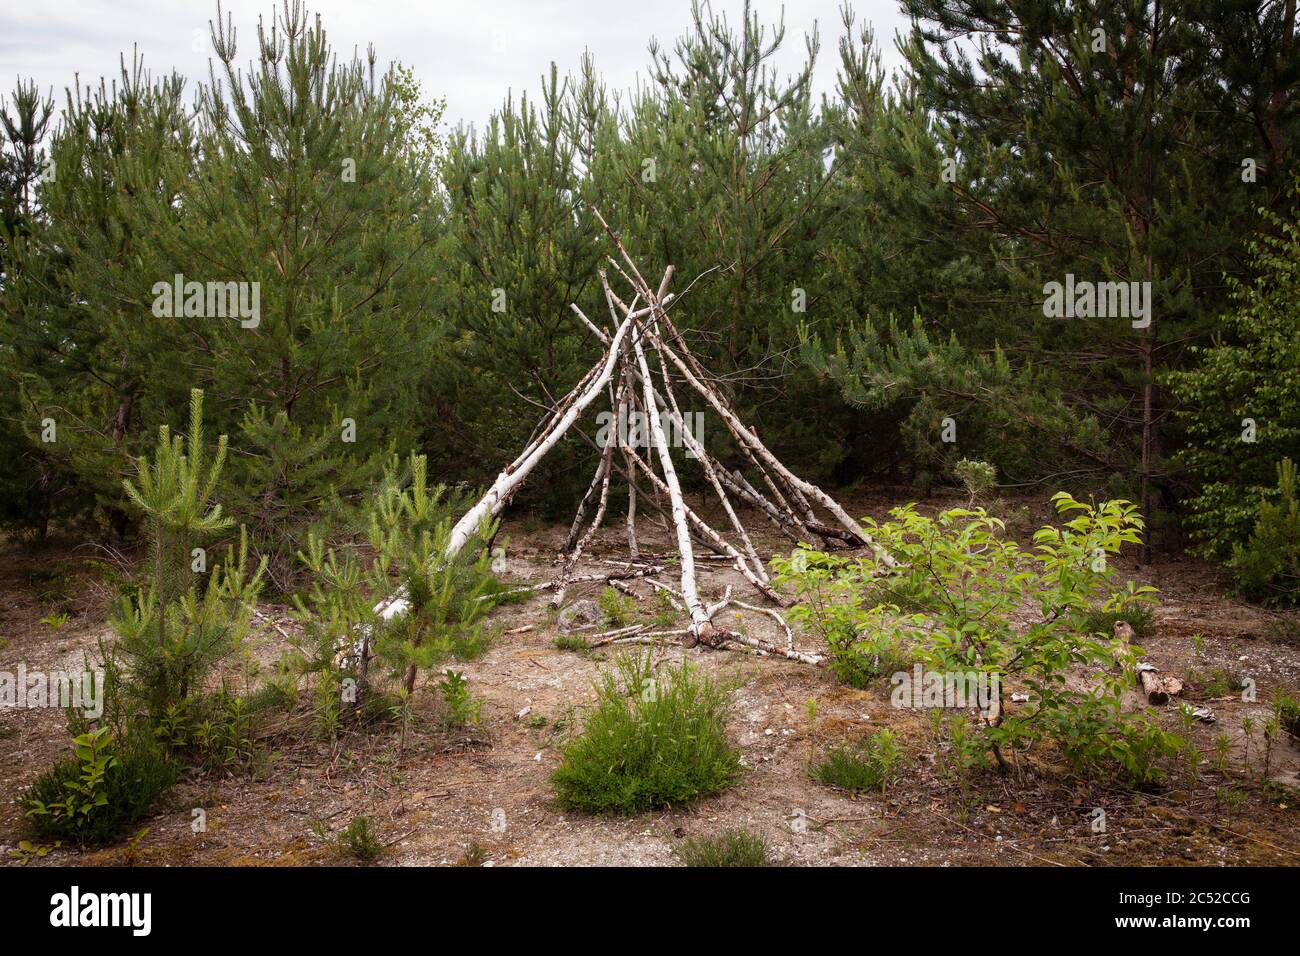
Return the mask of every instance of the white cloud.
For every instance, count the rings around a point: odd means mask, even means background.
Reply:
[[[320,13],[332,46],[343,56],[373,43],[382,64],[397,59],[411,65],[431,96],[446,96],[448,121],[483,123],[510,91],[536,93],[553,60],[563,74],[576,69],[584,49],[590,50],[610,90],[631,88],[650,62],[646,44],[655,36],[666,49],[690,28],[689,0],[650,4],[640,0],[333,0],[307,0],[310,11]],[[216,4],[201,0],[70,0],[43,4],[8,0],[0,12],[0,78],[7,77],[5,92],[15,77],[35,78],[43,89],[53,87],[59,105],[76,72],[85,86],[117,75],[120,54],[137,47],[155,76],[174,69],[194,84],[208,76],[208,23],[216,16]],[[804,35],[818,22],[822,42],[816,78],[818,93],[832,90],[838,56],[835,45],[842,32],[838,0],[805,0],[785,7],[786,39],[778,61],[783,71],[797,70],[804,52]],[[855,4],[859,18],[873,23],[888,68],[899,65],[892,36],[907,25],[893,0],[869,0]],[[233,16],[239,40],[239,62],[246,62],[254,54],[257,17],[281,9],[278,0],[224,0],[222,9]],[[775,22],[783,8],[779,0],[757,0],[753,5],[765,23]],[[713,5],[737,24],[742,9],[740,0],[721,0]]]

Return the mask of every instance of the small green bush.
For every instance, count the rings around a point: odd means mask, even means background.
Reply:
[[[812,769],[811,774],[816,781],[824,785],[857,792],[874,791],[884,792],[896,777],[896,772],[903,759],[903,751],[892,731],[882,730],[855,744],[838,746],[831,748]]]
[[[201,696],[191,696],[169,706],[154,724],[154,733],[171,756],[207,770],[227,770],[239,767],[251,767],[257,754],[253,723],[254,709],[247,698],[221,691]]]
[[[560,803],[567,808],[596,813],[631,814],[682,803],[717,792],[732,783],[739,774],[739,756],[726,739],[725,723],[729,707],[729,691],[699,674],[685,662],[662,679],[654,677],[651,656],[631,655],[619,657],[614,671],[606,672],[596,687],[598,701],[581,734],[564,746],[562,761],[551,779]]]
[[[742,867],[749,868],[773,866],[765,839],[759,834],[755,834],[743,828],[728,829],[719,836],[687,839],[676,851],[681,862],[688,867],[718,868],[725,867]]]
[[[1059,492],[1051,498],[1063,522],[1036,531],[1030,551],[1005,536],[1003,522],[982,508],[952,508],[933,517],[922,515],[913,503],[892,510],[890,522],[863,521],[865,530],[898,564],[884,568],[876,558],[832,555],[801,547],[788,558],[773,558],[779,584],[792,586],[803,608],[791,610],[791,618],[840,636],[843,647],[832,641],[832,667],[843,673],[845,656],[878,642],[891,642],[931,670],[948,673],[980,670],[999,674],[997,712],[980,730],[980,738],[1003,772],[1011,769],[1007,754],[1021,753],[1046,737],[1055,736],[1081,760],[1105,757],[1123,761],[1129,734],[1122,700],[1132,681],[1138,648],[1080,626],[1089,615],[1103,611],[1108,619],[1137,617],[1153,600],[1155,588],[1129,581],[1118,587],[1111,561],[1125,545],[1139,545],[1144,522],[1134,506],[1124,501],[1085,503]],[[873,600],[882,579],[911,597],[913,611]],[[1031,698],[1025,707],[1005,708],[1002,696],[1011,683],[1022,683]],[[1090,671],[1090,686],[1081,689],[1069,680],[1076,668]]]
[[[22,801],[27,819],[38,836],[73,840],[80,843],[102,843],[112,840],[148,813],[155,800],[177,780],[177,769],[151,734],[136,725],[120,740],[112,740],[107,727],[75,736],[73,756],[59,762],[32,784]]]
[[[636,601],[632,597],[622,595],[613,586],[607,586],[598,597],[597,604],[604,616],[605,623],[613,627],[622,627],[629,623],[637,611]]]
[[[445,710],[444,719],[445,726],[450,729],[464,729],[478,724],[483,702],[472,694],[462,673],[456,671],[448,670],[439,684],[438,689],[442,697]]]
[[[980,499],[997,484],[997,468],[988,462],[963,458],[951,467],[953,474],[962,484],[968,495],[968,499],[971,504]]]
[[[874,608],[887,606],[919,611],[920,589],[903,578],[851,574],[852,559],[800,549],[787,559],[779,557],[773,560],[777,584],[792,587],[796,600],[789,612],[790,621],[825,642],[829,652],[828,667],[840,682],[857,689],[866,689],[883,677],[912,666],[911,658],[899,641],[893,627],[867,627],[869,613]]]
[[[377,859],[384,853],[385,847],[368,816],[361,815],[352,819],[348,826],[336,834],[331,833],[325,821],[317,819],[310,824],[317,837],[340,852],[345,853],[364,863],[372,862]]]
[[[1300,700],[1285,694],[1278,694],[1274,701],[1274,708],[1276,717],[1280,726],[1295,738],[1300,739]]]
[[[339,845],[361,862],[370,862],[378,858],[384,852],[384,845],[372,827],[370,819],[363,815],[355,818],[338,836]]]
[[[1269,604],[1294,604],[1300,601],[1300,493],[1297,488],[1296,464],[1285,457],[1277,466],[1278,482],[1276,489],[1259,500],[1259,515],[1250,538],[1243,544],[1233,544],[1233,556],[1227,563],[1234,575],[1238,590],[1246,597]]]

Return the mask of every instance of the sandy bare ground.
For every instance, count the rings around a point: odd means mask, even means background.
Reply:
[[[395,729],[346,734],[334,744],[316,739],[306,704],[259,727],[264,757],[250,773],[187,773],[158,806],[139,841],[84,851],[64,846],[32,864],[307,865],[349,861],[316,833],[312,823],[337,831],[358,815],[370,816],[388,848],[379,865],[674,865],[680,841],[741,825],[765,835],[778,862],[795,865],[1300,864],[1300,748],[1289,738],[1274,746],[1268,787],[1262,775],[1262,733],[1253,733],[1250,773],[1242,771],[1245,717],[1262,724],[1274,690],[1300,694],[1300,615],[1265,612],[1228,597],[1215,571],[1189,559],[1167,559],[1139,573],[1126,561],[1122,571],[1162,591],[1154,637],[1143,642],[1149,658],[1171,673],[1224,667],[1256,681],[1259,700],[1197,700],[1213,709],[1218,723],[1196,725],[1197,741],[1208,756],[1220,732],[1233,740],[1233,766],[1225,776],[1207,765],[1196,782],[1177,777],[1160,793],[1136,793],[1072,777],[1048,750],[1020,758],[1012,775],[980,774],[965,791],[939,773],[935,739],[925,714],[890,707],[888,683],[867,692],[841,687],[826,670],[780,659],[669,644],[656,652],[665,664],[688,659],[736,689],[729,730],[748,770],[735,788],[690,806],[621,820],[564,813],[554,804],[548,779],[559,761],[559,746],[594,698],[592,683],[616,651],[561,651],[552,644],[560,630],[545,594],[493,612],[500,629],[532,628],[499,638],[483,658],[458,666],[485,704],[479,729],[470,737],[436,730],[428,679],[417,692],[416,717],[401,754]],[[106,632],[104,589],[83,562],[92,553],[62,545],[32,552],[7,544],[0,552],[0,670],[76,668]],[[27,833],[18,801],[23,789],[69,747],[62,713],[52,709],[0,710],[0,863]],[[888,726],[900,734],[908,750],[907,770],[887,794],[856,797],[820,786],[807,777],[809,761],[826,747]],[[526,582],[548,579],[564,527],[526,528],[519,520],[506,522],[508,577]],[[729,583],[745,601],[757,602],[737,573],[711,566],[700,583],[710,601]],[[625,556],[622,527],[616,523],[600,534],[583,565]],[[284,651],[284,639],[268,627],[253,650],[267,664]],[[643,549],[668,550],[670,535],[647,520],[641,527]],[[788,548],[753,517],[748,522],[764,555]],[[776,638],[774,622],[747,610],[741,623],[757,636]],[[42,571],[63,571],[72,583],[60,596],[41,589]],[[884,517],[889,501],[853,500],[851,512]],[[567,601],[595,597],[598,585],[572,587]],[[67,624],[41,622],[61,606],[73,612]],[[638,584],[644,617],[655,613],[647,586]],[[193,809],[205,808],[206,831],[192,832]],[[277,621],[288,622],[287,608],[268,604],[262,609]],[[1090,826],[1097,806],[1107,811],[1104,834]],[[1169,729],[1179,723],[1173,706],[1157,710]],[[1048,519],[1046,509],[1034,503],[1034,527]],[[808,718],[808,700],[816,699],[816,719]]]

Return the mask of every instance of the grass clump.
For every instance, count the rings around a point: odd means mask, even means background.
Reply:
[[[728,829],[719,836],[687,839],[676,851],[679,858],[685,866],[710,868],[733,867],[755,868],[773,866],[765,839],[759,834],[752,833],[744,828]]]
[[[1240,692],[1245,688],[1245,683],[1240,675],[1230,669],[1222,667],[1213,667],[1206,671],[1193,670],[1188,673],[1189,681],[1200,695],[1207,698],[1216,698],[1230,696]]]
[[[812,777],[821,784],[855,792],[878,791],[883,793],[895,778],[897,769],[902,762],[903,752],[895,734],[886,728],[855,744],[837,746],[829,750],[811,770]]]
[[[1108,637],[1113,635],[1116,621],[1126,621],[1132,628],[1136,639],[1145,640],[1154,632],[1154,610],[1149,604],[1135,602],[1122,609],[1095,608],[1085,613],[1080,620],[1079,629],[1082,634],[1100,634]]]
[[[324,821],[314,821],[311,826],[319,839],[332,846],[338,851],[348,855],[363,863],[373,862],[383,855],[385,846],[369,817],[360,815],[351,820],[347,827],[335,834],[331,834]]]
[[[1278,694],[1274,701],[1275,716],[1280,727],[1300,741],[1300,699],[1283,694]]]
[[[561,764],[551,779],[559,801],[565,808],[594,813],[629,815],[656,808],[680,804],[725,789],[740,773],[739,755],[726,739],[725,724],[730,702],[727,689],[702,676],[685,663],[660,678],[654,675],[651,655],[622,655],[596,686],[598,700],[581,733],[564,746]]]
[[[553,638],[553,646],[559,650],[577,652],[584,652],[590,649],[588,643],[584,638],[576,636],[561,635]]]

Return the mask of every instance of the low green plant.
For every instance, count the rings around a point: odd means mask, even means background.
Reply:
[[[72,839],[79,843],[108,842],[144,816],[160,795],[175,782],[178,771],[149,732],[139,725],[133,725],[122,739],[114,740],[106,726],[75,735],[73,756],[58,763],[34,782],[22,799],[27,819],[39,837]]]
[[[1241,692],[1245,686],[1243,678],[1233,670],[1221,666],[1217,666],[1206,670],[1194,669],[1188,672],[1188,681],[1200,696],[1211,698],[1225,697]]]
[[[607,624],[614,627],[621,627],[627,625],[635,615],[637,608],[636,601],[629,596],[625,596],[611,586],[607,586],[597,598],[597,604],[602,613]]]
[[[385,851],[385,847],[375,830],[371,819],[364,815],[359,815],[351,820],[347,827],[335,834],[330,832],[327,824],[322,820],[313,820],[311,827],[316,836],[324,842],[364,863],[369,863],[379,858]]]
[[[1239,789],[1230,787],[1220,787],[1215,789],[1215,795],[1216,803],[1225,808],[1230,809],[1238,809],[1245,803],[1247,795],[1245,792]]]
[[[57,841],[51,845],[38,845],[26,840],[20,840],[15,849],[9,850],[8,856],[16,861],[19,866],[25,866],[34,859],[42,859],[55,849],[61,846],[61,841]]]
[[[744,828],[734,828],[713,837],[688,838],[675,850],[684,866],[707,868],[738,867],[752,868],[773,866],[766,841],[763,837]]]
[[[1231,750],[1231,740],[1227,734],[1222,732],[1216,735],[1213,745],[1213,752],[1211,758],[1211,764],[1216,771],[1223,775],[1227,775],[1229,768],[1229,761]]]
[[[561,763],[551,778],[560,805],[588,812],[626,815],[685,803],[716,792],[730,785],[740,774],[739,754],[726,739],[725,724],[730,704],[729,690],[700,674],[685,661],[661,678],[654,675],[652,654],[618,656],[615,668],[605,672],[596,686],[597,702],[580,733],[563,746]]]
[[[76,736],[72,743],[79,770],[76,776],[63,780],[63,799],[46,802],[33,797],[28,802],[27,815],[33,817],[49,817],[52,821],[61,820],[75,832],[85,827],[91,814],[108,803],[108,794],[105,782],[109,770],[118,766],[119,762],[110,749],[111,738],[107,726]]]
[[[962,484],[968,495],[968,504],[974,504],[996,485],[997,475],[996,467],[988,462],[963,458],[951,467],[953,474]]]
[[[201,697],[192,697],[171,705],[155,723],[154,732],[170,754],[191,764],[210,770],[222,769],[227,770],[239,767],[252,768],[257,754],[252,711],[246,699],[222,691]]]
[[[984,766],[987,749],[978,730],[971,726],[969,715],[962,713],[953,714],[939,708],[930,711],[931,730],[935,741],[936,768],[942,778],[957,785],[961,799],[960,813],[965,817],[970,802],[971,780],[974,771]]]
[[[907,583],[887,580],[877,575],[857,572],[865,569],[855,560],[800,548],[788,558],[777,556],[772,562],[778,584],[794,591],[795,601],[787,613],[789,621],[825,643],[829,651],[828,667],[840,682],[855,688],[867,688],[883,677],[911,666],[912,659],[892,628],[881,626],[872,628],[874,608],[885,605],[897,606],[890,599],[909,600],[915,595],[894,592],[894,585],[906,590]]]
[[[1279,692],[1274,698],[1273,703],[1274,710],[1281,729],[1290,734],[1294,738],[1300,741],[1300,699]]]
[[[578,636],[564,635],[558,635],[553,640],[553,646],[562,651],[584,652],[591,649],[588,643],[584,638]]]
[[[438,687],[446,710],[445,723],[448,728],[463,729],[477,724],[481,713],[482,701],[474,696],[469,689],[468,684],[462,673],[448,669]]]
[[[40,618],[39,623],[47,626],[56,631],[60,630],[67,624],[71,616],[67,613],[57,613]]]
[[[375,831],[369,818],[363,815],[355,818],[338,835],[339,843],[354,857],[363,862],[370,862],[378,858],[384,852],[384,845]]]
[[[823,785],[856,792],[876,791],[884,793],[895,780],[904,755],[896,735],[888,729],[883,729],[858,742],[831,747],[811,769],[810,773],[814,780]]]
[[[1118,589],[1109,563],[1125,544],[1139,544],[1143,521],[1131,504],[1120,500],[1088,505],[1060,492],[1052,498],[1063,523],[1036,531],[1033,550],[1027,551],[1003,535],[1003,523],[984,509],[950,509],[932,518],[921,515],[912,504],[894,509],[888,522],[864,521],[865,530],[897,564],[887,568],[875,557],[841,557],[804,549],[775,562],[779,580],[810,599],[808,609],[793,617],[830,623],[833,659],[836,646],[853,648],[874,640],[903,648],[932,671],[997,675],[998,698],[978,737],[1004,772],[1008,753],[1025,750],[1044,737],[1052,739],[1077,768],[1107,763],[1126,775],[1147,776],[1140,766],[1149,747],[1168,760],[1182,755],[1181,743],[1130,725],[1120,702],[1133,677],[1138,648],[1092,630],[1088,619],[1098,611],[1127,618],[1152,599],[1156,589],[1131,583]],[[883,577],[891,579],[919,610],[863,601]],[[1012,683],[1024,686],[1030,700],[1023,707],[1008,708],[1003,698]],[[1089,671],[1089,685],[1081,688],[1069,680],[1076,667]]]
[[[1277,466],[1278,483],[1275,489],[1260,499],[1258,516],[1251,535],[1245,543],[1234,543],[1232,558],[1226,563],[1234,576],[1238,589],[1244,596],[1268,604],[1294,604],[1300,601],[1300,491],[1297,487],[1296,465],[1290,458],[1284,458]]]

